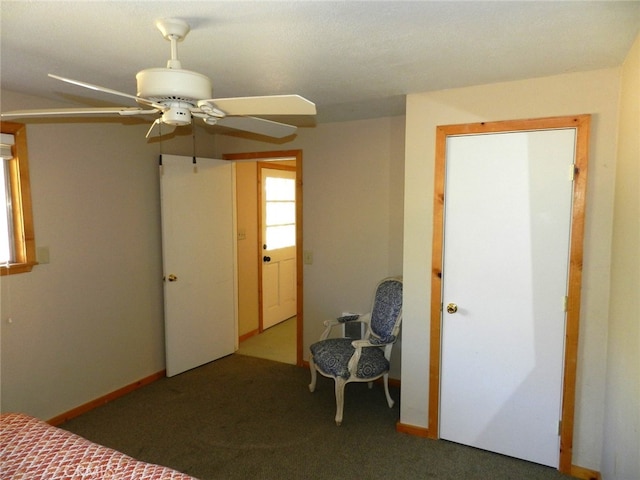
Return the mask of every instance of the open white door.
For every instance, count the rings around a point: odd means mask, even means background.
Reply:
[[[163,155],[160,177],[161,188],[165,319],[166,363],[167,376],[175,375],[235,352],[237,345],[235,267],[233,167],[232,162],[197,157],[195,164],[191,157]]]
[[[550,466],[558,467],[560,447],[559,421],[561,417],[566,304],[568,281],[573,186],[572,177],[576,137],[575,129],[472,135],[447,138],[444,238],[441,383],[440,398],[440,434],[442,438]]]
[[[260,168],[261,194],[261,221],[262,229],[261,236],[263,249],[261,251],[261,283],[262,329],[264,330],[296,315],[297,304],[296,241],[296,173],[295,169]]]

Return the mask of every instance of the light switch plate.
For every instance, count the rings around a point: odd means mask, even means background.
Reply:
[[[304,251],[303,254],[303,263],[309,265],[313,264],[313,252],[311,251]]]
[[[45,246],[41,247],[37,247],[36,252],[36,259],[39,264],[46,264],[50,263],[50,255],[49,248],[48,246]]]

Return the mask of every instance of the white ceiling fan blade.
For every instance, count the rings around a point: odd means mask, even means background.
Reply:
[[[132,99],[139,103],[150,106],[159,110],[165,109],[166,107],[141,97],[139,97],[115,90],[85,82],[67,78],[58,76],[53,74],[48,74],[49,77],[68,83],[86,88],[97,91]]]
[[[0,114],[0,118],[16,118],[39,117],[49,117],[82,116],[105,115],[119,114],[123,116],[158,113],[157,109],[146,110],[136,107],[103,107],[101,108],[72,108],[19,110],[5,112]]]
[[[298,95],[275,95],[273,96],[266,96],[244,97],[213,99],[204,101],[213,104],[228,115],[316,115],[316,107],[314,103]],[[199,106],[203,103],[199,101]]]
[[[295,133],[297,127],[281,123],[259,118],[244,116],[238,117],[225,117],[218,120],[216,124],[221,126],[250,132],[275,138],[283,138]]]

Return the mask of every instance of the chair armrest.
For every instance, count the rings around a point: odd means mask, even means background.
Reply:
[[[371,342],[368,340],[362,339],[358,339],[360,340],[355,340],[351,342],[351,343],[354,348],[359,349],[369,347],[380,347],[385,345],[383,344],[375,344]]]
[[[348,363],[348,369],[351,376],[355,376],[357,371],[357,367],[362,353],[362,348],[375,347],[379,348],[385,346],[385,344],[378,344],[370,342],[368,339],[362,339],[360,340],[355,340],[351,343],[355,350]]]
[[[340,324],[339,320],[337,319],[330,319],[323,321],[324,326],[327,327],[332,327]]]
[[[321,335],[319,339],[321,341],[327,339],[331,331],[334,326],[340,325],[340,322],[336,319],[328,319],[323,322],[325,329]]]
[[[356,314],[344,316],[333,319],[328,319],[323,322],[325,329],[321,335],[319,340],[323,340],[327,339],[333,327],[349,322],[354,322],[369,323],[371,314],[367,313],[368,314],[362,315]]]

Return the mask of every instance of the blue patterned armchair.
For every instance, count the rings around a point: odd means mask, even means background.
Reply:
[[[346,384],[352,382],[368,382],[371,389],[373,381],[382,377],[387,401],[390,409],[394,403],[389,393],[388,382],[391,351],[399,333],[402,316],[402,279],[397,277],[383,279],[377,286],[371,312],[361,316],[353,315],[325,321],[325,330],[318,341],[310,346],[311,354],[310,360],[311,382],[309,386],[310,391],[314,392],[316,386],[317,372],[326,377],[334,378],[337,409],[335,419],[337,426],[341,425],[343,416],[344,392]],[[363,322],[367,328],[363,339],[357,340],[346,338],[328,338],[333,327],[341,325],[346,322]]]

